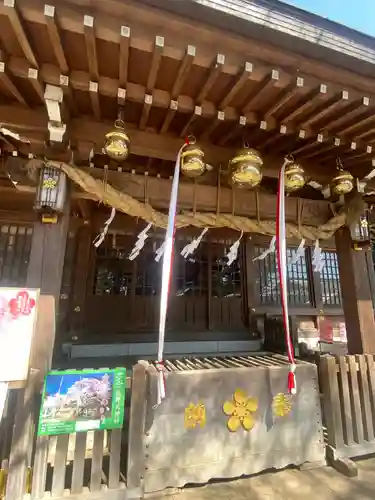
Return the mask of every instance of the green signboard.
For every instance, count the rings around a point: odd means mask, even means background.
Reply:
[[[65,434],[95,430],[122,428],[123,423],[126,382],[126,368],[115,368],[115,369],[51,371],[45,379],[38,429],[38,436]]]

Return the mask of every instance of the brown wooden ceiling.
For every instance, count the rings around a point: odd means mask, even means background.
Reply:
[[[369,92],[375,81],[314,61],[309,61],[296,54],[281,54],[276,47],[273,55],[269,48],[251,40],[241,39],[132,2],[85,0],[59,0],[55,6],[32,0],[1,0],[0,19],[1,62],[0,67],[0,123],[20,131],[31,140],[31,146],[23,145],[19,153],[56,154],[44,146],[48,137],[44,95],[45,84],[61,85],[64,91],[66,137],[76,154],[75,161],[87,165],[89,152],[93,148],[100,154],[104,136],[115,119],[119,105],[123,106],[132,145],[132,158],[121,168],[150,170],[151,174],[172,174],[171,164],[185,135],[192,133],[202,142],[208,161],[215,166],[226,163],[233,153],[245,141],[265,154],[265,176],[276,177],[281,156],[291,152],[306,168],[313,178],[323,179],[334,172],[336,157],[340,156],[344,166],[360,177],[370,170],[375,149],[375,96]],[[105,160],[96,157],[99,164]]]

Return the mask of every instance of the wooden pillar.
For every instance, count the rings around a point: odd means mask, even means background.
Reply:
[[[73,273],[72,296],[70,316],[70,331],[72,335],[80,337],[84,333],[86,312],[85,310],[88,287],[93,283],[90,275],[90,271],[92,262],[92,229],[90,225],[85,225],[78,229],[77,238],[77,248],[76,259]]]
[[[44,374],[51,368],[52,353],[54,344],[56,317],[58,308],[69,222],[69,204],[67,204],[65,213],[59,219],[58,224],[44,225],[40,222],[35,223],[33,233],[26,285],[29,288],[40,288],[41,295],[39,302],[37,321],[31,356],[31,369],[29,378],[24,389],[19,389],[9,464],[8,479],[6,493],[6,500],[19,500],[23,498],[25,490],[27,470],[31,462],[33,442],[33,433],[36,429],[37,413],[40,406],[35,404],[42,390]]]
[[[373,277],[374,270],[372,266],[368,266],[368,259],[365,251],[356,251],[352,250],[352,243],[349,228],[345,227],[339,230],[336,234],[336,244],[338,259],[343,306],[346,325],[348,344],[348,349],[350,354],[359,354],[364,353],[375,354],[375,324],[371,290],[371,284]]]

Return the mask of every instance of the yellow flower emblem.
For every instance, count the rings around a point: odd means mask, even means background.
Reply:
[[[206,411],[205,407],[203,403],[199,402],[197,405],[190,403],[185,409],[184,421],[184,425],[186,429],[194,429],[198,424],[200,427],[204,427],[206,423]]]
[[[291,398],[289,395],[283,393],[279,393],[275,395],[273,399],[272,406],[274,416],[279,417],[283,417],[287,415],[291,412],[292,407],[292,403]]]
[[[48,189],[55,189],[57,185],[57,181],[56,178],[49,177],[43,180],[43,188]]]
[[[255,426],[255,421],[253,415],[258,409],[258,403],[257,399],[248,397],[246,393],[241,389],[237,389],[234,393],[232,401],[226,401],[223,406],[223,410],[226,415],[230,417],[228,420],[227,425],[228,429],[232,432],[236,432],[241,426],[247,431],[251,430]]]

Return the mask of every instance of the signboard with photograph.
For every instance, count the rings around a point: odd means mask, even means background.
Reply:
[[[0,288],[0,382],[15,382],[27,380],[29,371],[30,355],[37,314],[38,290],[10,288]]]
[[[126,368],[115,368],[115,369],[51,371],[45,379],[38,429],[38,436],[65,434],[85,431],[121,428],[123,424],[126,383]]]

